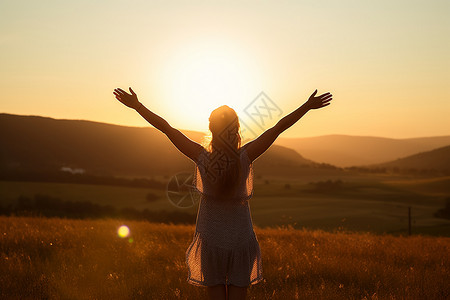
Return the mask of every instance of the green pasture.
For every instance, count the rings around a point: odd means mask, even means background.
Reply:
[[[290,226],[297,228],[321,229],[331,231],[339,230],[358,231],[367,231],[377,233],[408,234],[408,207],[411,207],[411,221],[413,234],[427,234],[445,236],[450,236],[450,221],[433,217],[436,211],[444,207],[446,195],[450,195],[449,177],[421,179],[413,178],[397,178],[382,176],[348,176],[344,178],[323,179],[318,178],[306,179],[255,178],[255,191],[250,203],[254,225],[261,227]],[[102,205],[112,205],[118,208],[127,207],[157,211],[180,211],[196,214],[197,206],[189,208],[179,208],[171,203],[165,191],[140,188],[95,185],[27,182],[16,182],[0,181],[0,205],[6,205],[14,201],[21,195],[31,197],[37,194],[48,195],[66,201],[88,201]],[[320,182],[330,181],[331,188],[321,190],[316,184]],[[149,201],[146,198],[149,193],[156,195],[157,200]]]
[[[166,191],[151,189],[129,187],[81,184],[52,183],[42,182],[18,182],[0,181],[0,204],[7,204],[13,202],[20,196],[32,197],[37,194],[47,195],[58,198],[65,201],[87,201],[101,205],[112,205],[118,208],[131,207],[142,210],[144,209],[155,210],[165,210],[169,211],[179,209],[168,201]],[[149,193],[156,195],[158,199],[149,202],[146,198]],[[195,210],[191,212],[195,213]]]

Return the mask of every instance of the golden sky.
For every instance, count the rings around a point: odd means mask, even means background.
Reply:
[[[346,1],[115,1],[41,1],[1,0],[0,5],[0,112],[28,115],[38,115],[69,119],[82,119],[133,126],[148,126],[138,115],[115,100],[112,94],[114,88],[131,86],[149,109],[165,118],[173,126],[180,129],[207,131],[209,113],[218,106],[226,104],[234,108],[243,121],[248,123],[245,112],[262,91],[279,107],[279,113],[263,125],[268,127],[303,103],[316,87],[320,93],[331,91],[334,96],[333,104],[321,110],[312,111],[283,134],[284,138],[334,134],[364,135],[402,138],[450,134],[450,17],[450,1]]]

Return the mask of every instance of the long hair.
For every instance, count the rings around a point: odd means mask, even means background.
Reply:
[[[214,110],[213,110],[209,118],[209,128],[212,136],[207,147],[210,157],[210,164],[209,169],[212,170],[213,178],[212,182],[215,189],[216,195],[220,198],[229,196],[236,191],[237,186],[242,173],[242,167],[239,158],[239,150],[241,146],[240,126],[238,117],[235,111],[229,107],[224,105]]]

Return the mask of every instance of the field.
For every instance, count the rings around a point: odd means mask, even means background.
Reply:
[[[254,224],[262,228],[289,225],[297,229],[320,229],[332,232],[338,230],[347,230],[382,234],[386,233],[399,235],[408,233],[408,207],[411,207],[411,217],[412,233],[450,237],[450,221],[435,217],[434,213],[445,206],[445,199],[450,196],[450,177],[426,178],[383,176],[364,176],[330,177],[326,179],[322,177],[305,176],[289,180],[281,178],[256,178],[254,195],[250,202]],[[169,202],[165,190],[156,190],[130,187],[97,185],[52,183],[0,181],[0,205],[6,205],[15,201],[21,195],[31,197],[37,194],[49,195],[67,201],[88,201],[102,205],[112,205],[119,208],[130,207],[141,210],[159,211],[163,210],[181,212],[191,215],[194,222],[197,206],[186,208],[179,208]],[[147,201],[145,196],[149,193],[156,195],[157,199],[153,201]]]
[[[204,299],[205,289],[186,284],[187,270],[184,262],[185,252],[192,238],[194,226],[154,224],[146,222],[111,220],[76,220],[18,217],[0,217],[0,298],[5,299]],[[365,233],[355,233],[297,230],[290,228],[255,229],[262,250],[264,281],[251,287],[249,291],[249,299],[448,299],[450,295],[448,280],[450,276],[450,238],[424,236],[398,237]],[[124,239],[117,236],[117,229],[124,223],[130,228],[131,235]]]

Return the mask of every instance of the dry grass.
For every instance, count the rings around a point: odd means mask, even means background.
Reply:
[[[117,220],[76,220],[12,217],[0,217],[0,298],[17,299],[204,299],[205,290],[186,283],[187,270],[184,262],[185,252],[192,238],[194,227],[157,224],[142,222],[126,222],[131,231],[132,242],[117,236],[117,228],[123,223]],[[408,237],[379,236],[370,234],[334,233],[288,229],[255,229],[262,250],[265,281],[250,288],[249,295],[252,299],[448,299],[450,295],[449,277],[450,239],[418,236]]]

